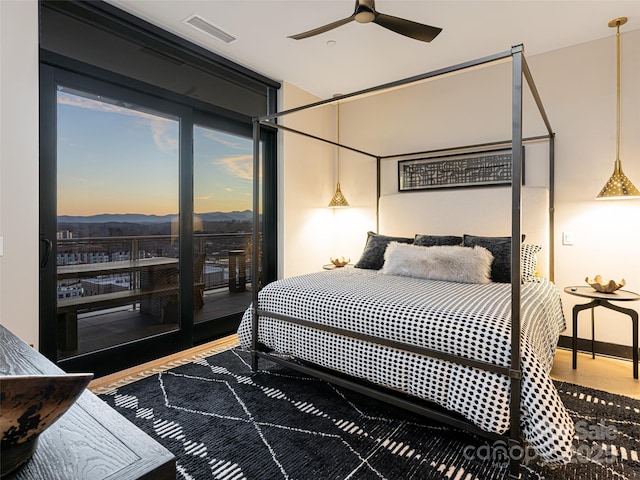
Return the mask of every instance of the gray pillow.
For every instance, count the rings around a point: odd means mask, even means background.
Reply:
[[[359,260],[354,266],[355,268],[379,270],[381,269],[384,263],[384,254],[389,243],[393,241],[408,244],[413,244],[413,238],[384,236],[370,231],[366,234],[368,235],[366,244],[363,252]]]
[[[465,234],[463,238],[463,245],[468,247],[479,246],[483,247],[490,251],[494,258],[491,268],[491,278],[493,282],[502,283],[511,283],[511,237],[486,237],[469,235]],[[526,236],[523,233],[522,240],[523,242]]]
[[[419,246],[424,246],[428,247],[433,246],[462,246],[463,240],[462,236],[442,236],[430,235],[416,234],[413,244]]]

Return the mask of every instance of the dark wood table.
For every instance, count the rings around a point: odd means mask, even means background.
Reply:
[[[59,266],[57,269],[57,275],[58,279],[93,277],[100,275],[113,275],[115,274],[158,269],[178,268],[178,259],[170,257],[155,257],[135,260],[131,260],[107,262]]]
[[[4,480],[129,480],[133,479],[176,480],[176,463],[174,455],[90,392],[86,390],[72,407],[55,423],[40,435],[38,446],[32,458],[23,466]],[[0,375],[51,374],[60,374],[64,372],[5,328],[0,324]]]
[[[58,280],[90,278],[106,275],[111,275],[139,273],[128,290],[118,290],[89,296],[58,300],[57,310],[58,316],[58,347],[63,350],[74,350],[78,348],[78,311],[98,310],[140,302],[140,312],[162,318],[162,312],[160,308],[155,308],[151,298],[177,296],[178,292],[177,274],[179,263],[178,258],[166,257],[142,258],[144,259],[58,266],[57,271]],[[168,278],[175,278],[173,284],[169,284]]]
[[[602,293],[595,290],[589,286],[572,286],[564,288],[564,291],[569,294],[593,300],[591,302],[573,307],[573,320],[572,324],[573,332],[572,343],[573,369],[577,369],[577,325],[579,312],[586,309],[591,309],[592,343],[592,358],[595,358],[595,330],[594,311],[595,307],[600,306],[628,315],[632,322],[633,368],[633,373],[634,379],[638,379],[638,341],[639,325],[638,314],[635,310],[610,303],[612,301],[633,301],[640,300],[640,295],[631,291],[621,290],[617,290],[611,293]]]

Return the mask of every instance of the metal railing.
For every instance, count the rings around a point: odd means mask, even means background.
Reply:
[[[158,257],[178,258],[178,235],[147,235],[142,236],[86,237],[58,239],[56,257],[58,266],[134,260]],[[233,285],[229,278],[244,277],[244,282],[250,282],[251,274],[251,233],[239,233],[207,234],[199,233],[194,235],[194,257],[205,253],[202,275],[205,291]],[[58,280],[58,298],[66,298],[85,295],[79,282]],[[131,286],[136,284],[135,278],[129,278]],[[230,275],[230,258],[233,271]],[[244,270],[244,275],[238,269]],[[122,283],[122,279],[113,279],[118,280]]]

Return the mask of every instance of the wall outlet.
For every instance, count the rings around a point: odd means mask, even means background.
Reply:
[[[565,245],[573,245],[574,243],[574,234],[571,232],[563,232],[562,240],[562,244]]]

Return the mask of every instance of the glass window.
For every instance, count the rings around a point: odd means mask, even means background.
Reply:
[[[247,288],[251,280],[250,256],[253,216],[252,212],[253,202],[252,192],[253,168],[252,139],[197,125],[194,128],[194,258],[195,304],[194,321],[198,323],[240,312],[248,307],[252,297]]]
[[[59,86],[57,94],[57,280],[58,346],[61,358],[93,351],[177,329],[179,324],[178,268],[179,222],[179,119],[129,103]]]

